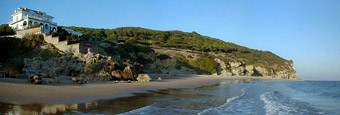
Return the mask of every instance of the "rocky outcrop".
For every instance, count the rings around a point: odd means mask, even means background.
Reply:
[[[286,63],[285,65],[277,66],[265,66],[267,67],[260,66],[256,66],[242,62],[224,62],[217,58],[213,60],[219,64],[219,67],[216,74],[218,75],[231,76],[267,76],[276,79],[297,79],[297,75],[295,70],[293,68],[293,64],[291,63]]]
[[[111,72],[111,74],[114,80],[136,80],[136,79],[138,75],[137,71],[135,70],[133,66],[132,67],[128,66],[127,65],[123,71],[121,70],[115,70]]]
[[[39,76],[35,74],[33,74],[29,76],[28,81],[29,83],[36,84],[42,84],[43,82],[42,78]]]
[[[145,57],[149,57],[150,60],[152,60],[152,62],[151,64],[145,65],[144,69],[141,71],[148,73],[165,73],[163,74],[170,73],[180,73],[190,74],[194,74],[198,73],[194,70],[189,68],[182,65],[181,64],[177,59],[173,57],[169,57],[165,59],[161,59],[157,58],[155,54],[149,54],[149,55]]]
[[[120,70],[114,70],[116,71],[112,71],[112,77],[113,75],[115,79],[119,80],[123,80],[125,77],[126,76],[124,72]]]
[[[122,64],[112,60],[110,56],[105,56],[98,54],[87,53],[89,54],[78,54],[71,56],[65,56],[57,58],[54,58],[44,61],[38,58],[30,59],[24,59],[24,66],[23,70],[28,74],[33,71],[42,75],[43,76],[47,76],[53,78],[57,77],[60,75],[79,77],[87,81],[110,80],[137,80],[137,79],[141,64],[137,63],[130,63],[126,62]]]
[[[124,64],[127,66],[122,70],[124,71],[120,70],[115,70],[111,72],[111,74],[114,80],[136,80],[137,77],[139,72],[138,70],[139,68],[139,64],[137,63],[132,64],[125,62]]]
[[[75,84],[83,84],[84,83],[83,78],[72,78],[72,83]]]
[[[53,78],[58,76],[59,75],[76,76],[82,72],[82,66],[84,66],[84,63],[77,59],[69,56],[65,56],[65,57],[58,58],[54,58],[46,61],[44,61],[38,58],[30,59],[25,58],[24,60],[24,64],[23,71],[27,74],[31,71],[37,72],[38,73],[44,76],[49,76]]]
[[[150,76],[147,74],[139,74],[137,78],[138,82],[150,82],[152,80]]]
[[[213,59],[219,64],[219,68],[217,70],[217,75],[232,76],[232,73],[228,71],[227,70],[227,66],[224,62],[217,58]]]

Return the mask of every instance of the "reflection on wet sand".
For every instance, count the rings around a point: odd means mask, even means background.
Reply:
[[[147,101],[148,103],[147,97],[152,96],[150,92],[150,94],[137,94],[136,96],[138,95],[138,97],[128,97],[121,98],[109,100],[100,100],[92,102],[75,104],[71,104],[67,105],[63,104],[30,104],[16,105],[12,104],[0,103],[1,113],[14,114],[38,114],[36,115],[45,114],[53,114],[72,113],[79,112],[86,113],[90,113],[94,114],[99,113],[120,113],[129,111],[138,108],[148,105]],[[134,102],[138,102],[139,103],[134,103]]]
[[[227,80],[220,83],[242,83],[240,82],[245,83],[249,83],[253,80],[251,79],[236,79],[232,80]]]
[[[0,113],[11,114],[38,114],[36,115],[45,114],[61,114],[84,113],[89,113],[93,114],[102,113],[106,113],[115,114],[122,113],[137,109],[154,103],[154,99],[158,97],[165,97],[171,95],[176,95],[172,97],[174,97],[191,99],[196,98],[206,97],[212,95],[207,95],[203,94],[203,95],[191,93],[178,93],[184,90],[184,92],[206,90],[206,88],[210,88],[218,86],[222,84],[238,83],[242,82],[244,83],[248,83],[252,80],[248,79],[237,79],[235,80],[226,80],[214,85],[198,87],[199,88],[172,89],[157,91],[149,91],[149,93],[139,93],[134,96],[130,97],[116,98],[118,99],[100,100],[86,103],[72,104],[67,105],[63,104],[24,104],[20,105],[4,103],[0,103]],[[219,90],[227,91],[232,94],[235,90],[232,87],[228,88],[227,89],[223,88]],[[224,103],[223,101],[217,102],[210,106],[215,106]]]
[[[98,102],[90,102],[92,103],[73,104],[68,105],[62,104],[26,104],[22,105],[6,104],[2,103],[0,104],[1,108],[2,108],[1,113],[14,114],[33,115],[48,114],[56,114],[67,113],[71,113],[79,111],[82,111],[90,109],[95,109],[97,105],[98,107]]]

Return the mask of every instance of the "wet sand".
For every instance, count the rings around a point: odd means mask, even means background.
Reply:
[[[211,85],[215,84],[221,80],[235,79],[236,80],[240,79],[239,82],[243,79],[264,80],[277,80],[266,77],[237,77],[209,75],[197,75],[179,74],[175,75],[161,74],[151,74],[153,81],[148,83],[133,82],[129,83],[118,83],[108,82],[92,83],[80,85],[62,84],[64,85],[37,85],[29,84],[25,83],[21,80],[0,79],[0,102],[16,104],[30,104],[34,103],[51,104],[68,104],[81,103],[104,99],[111,99],[120,97],[131,96],[135,93],[142,93],[151,90],[158,90],[180,88],[193,88],[202,86],[207,85]],[[158,77],[162,77],[162,80],[157,80]]]

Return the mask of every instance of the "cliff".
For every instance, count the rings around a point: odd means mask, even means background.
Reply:
[[[196,73],[205,74],[231,75],[236,76],[269,76],[280,79],[296,79],[297,77],[296,71],[293,68],[293,61],[284,59],[269,51],[263,51],[249,48],[232,43],[201,35],[196,32],[168,31],[161,31],[135,27],[126,27],[111,29],[99,29],[79,27],[66,27],[83,33],[85,38],[87,37],[96,39],[111,40],[115,40],[121,43],[129,43],[142,46],[149,47],[158,55],[164,56],[165,55],[169,57],[164,60],[155,60],[151,58],[153,65],[146,67],[152,68],[147,72],[159,72],[163,73],[180,72],[179,69],[187,70],[184,72],[191,72],[195,71]],[[158,66],[162,64],[162,68]]]
[[[8,69],[1,76],[14,76],[27,75],[31,70],[43,76],[53,78],[64,75],[84,78],[87,80],[110,80],[114,79],[129,80],[134,80],[138,73],[179,73],[202,74],[214,74],[224,76],[258,76],[256,77],[266,76],[277,79],[297,79],[296,71],[293,68],[293,61],[284,59],[268,51],[262,51],[248,48],[214,38],[203,36],[195,32],[167,31],[159,31],[140,28],[130,27],[111,29],[99,29],[76,27],[63,27],[72,29],[83,33],[84,36],[76,37],[76,41],[84,44],[88,44],[96,47],[95,52],[79,53],[66,52],[51,44],[45,40],[45,42],[41,40],[46,38],[38,38],[39,43],[33,42],[29,42],[29,39],[13,40],[17,42],[27,42],[25,47],[29,44],[31,50],[23,54],[33,54],[29,56],[19,56],[24,53],[18,53],[8,57],[0,58],[5,68],[11,67],[10,60],[15,60],[20,62],[21,67],[15,67],[16,71],[13,75],[8,75],[14,70]],[[3,47],[10,45],[14,47],[16,43],[8,44],[4,42]],[[69,35],[63,34],[67,36],[60,36],[70,40]],[[11,52],[10,48],[6,53]],[[39,37],[47,37],[41,35]]]

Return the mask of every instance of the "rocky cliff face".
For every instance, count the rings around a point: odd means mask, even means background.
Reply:
[[[152,60],[151,63],[145,65],[145,69],[144,67],[142,71],[148,73],[165,73],[163,74],[170,73],[179,73],[190,74],[194,74],[198,73],[194,70],[181,65],[177,59],[173,57],[169,57],[165,59],[161,59],[154,54],[155,53],[152,53],[148,54],[144,54],[144,58],[146,58]]]
[[[193,69],[183,65],[177,58],[169,56],[165,58],[161,58],[154,53],[138,53],[137,55],[151,62],[144,65],[136,62],[127,62],[120,64],[116,61],[109,56],[105,56],[100,54],[95,54],[89,53],[87,54],[78,54],[71,56],[65,56],[58,58],[54,58],[44,61],[38,58],[28,59],[24,59],[24,66],[23,71],[30,74],[30,71],[34,71],[44,76],[44,78],[54,78],[61,75],[70,76],[80,77],[86,80],[90,80],[94,81],[101,80],[136,80],[139,72],[150,73],[185,73],[194,74],[199,73]],[[293,68],[293,63],[286,63],[285,65],[275,66],[267,66],[263,67],[258,65],[248,64],[244,62],[232,61],[226,62],[216,57],[214,60],[218,65],[218,69],[217,67],[215,75],[228,76],[268,76],[275,79],[297,79],[297,75],[295,70]],[[173,54],[177,54],[175,51]]]
[[[189,32],[175,31],[164,31],[154,30],[137,27],[127,27],[112,29],[100,29],[77,27],[67,27],[84,33],[88,36],[91,36],[97,38],[97,33],[102,33],[104,37],[99,37],[100,39],[113,40],[112,36],[116,36],[115,40],[121,41],[118,46],[124,46],[122,42],[151,48],[158,54],[165,54],[175,59],[157,59],[151,56],[152,64],[147,64],[143,70],[146,72],[169,73],[184,72],[189,69],[194,70],[198,73],[207,74],[212,74],[240,76],[269,76],[280,79],[296,79],[296,73],[292,66],[292,60],[287,60],[269,51],[263,51],[249,48],[232,43],[223,41],[215,38],[201,35],[195,32],[187,33]],[[132,60],[139,55],[131,53]],[[124,50],[131,52],[132,46]]]
[[[122,32],[120,29],[111,33],[118,33],[113,36],[118,36],[116,40],[101,38],[99,39],[87,38],[92,35],[83,36],[81,42],[96,47],[98,55],[90,52],[86,54],[82,54],[75,52],[65,52],[59,49],[55,45],[43,42],[44,38],[31,36],[27,41],[11,38],[2,40],[2,46],[9,48],[5,51],[8,53],[14,52],[11,57],[5,55],[3,60],[11,61],[11,63],[3,63],[7,61],[1,61],[0,64],[5,66],[0,67],[0,77],[26,77],[22,74],[35,73],[43,75],[44,78],[54,78],[61,75],[80,77],[86,80],[136,80],[139,72],[146,73],[164,73],[215,74],[225,76],[267,76],[278,79],[297,79],[296,71],[293,68],[293,62],[282,58],[271,52],[252,49],[205,36],[202,36],[196,33],[189,33],[174,31],[170,31],[166,32],[149,30],[138,28],[128,28]],[[15,53],[18,51],[25,51],[21,49],[31,49],[24,52]],[[132,37],[131,31],[135,35],[143,35]],[[14,62],[12,58],[17,58]],[[30,43],[30,47],[26,46]],[[91,33],[90,31],[85,33]],[[11,49],[14,51],[9,51]]]
[[[138,75],[140,72],[147,73],[196,73],[196,71],[185,67],[178,64],[178,60],[176,58],[170,57],[166,59],[160,59],[154,52],[148,53],[142,53],[140,52],[136,55],[131,55],[134,57],[140,57],[146,60],[152,60],[144,65],[137,62],[132,62],[129,60],[125,60],[126,62],[122,63],[123,59],[119,58],[114,59],[110,56],[106,56],[101,54],[96,54],[90,53],[84,54],[66,55],[58,58],[54,58],[46,60],[36,57],[32,59],[24,58],[24,66],[22,70],[28,75],[33,72],[34,73],[42,75],[43,78],[55,78],[59,76],[70,76],[83,78],[86,81],[97,81],[120,80],[137,80]]]
[[[238,58],[233,60],[232,59],[225,61],[221,60],[223,59],[217,58],[222,56],[224,59],[226,58],[224,54],[209,53],[212,57],[216,57],[212,59],[217,63],[216,73],[210,73],[212,74],[224,76],[252,76],[267,77],[275,79],[297,79],[297,75],[295,70],[293,68],[293,62],[285,62],[284,64],[280,64],[270,65],[266,63],[258,63],[252,64],[244,62],[242,58]],[[153,49],[159,53],[164,53],[171,56],[179,58],[181,58],[181,57],[189,63],[193,61],[199,60],[199,55],[201,55],[200,52],[190,51],[191,50],[172,49],[162,48]],[[176,65],[176,61],[175,59],[172,61],[168,60],[164,62],[154,61],[157,63],[153,66],[160,65],[170,65],[174,66]],[[208,65],[206,64],[202,64],[202,66]],[[154,67],[156,69],[160,67]],[[165,72],[168,69],[164,69]],[[191,70],[194,71],[196,70]]]
[[[130,63],[126,62],[122,64],[118,64],[118,63],[112,60],[110,56],[105,56],[98,54],[86,53],[88,54],[79,54],[71,56],[65,56],[58,58],[54,58],[44,61],[38,58],[29,59],[25,58],[24,61],[24,67],[22,70],[27,74],[34,72],[43,76],[43,78],[54,78],[60,76],[68,76],[81,77],[87,81],[110,80],[136,80],[139,72],[140,67],[138,63]]]
[[[274,68],[269,69],[264,67],[245,64],[244,62],[228,62],[226,63],[217,58],[213,59],[219,64],[219,67],[216,74],[218,75],[233,76],[268,76],[275,79],[297,79],[297,75],[295,70],[292,68],[293,64],[285,63],[287,64],[283,65],[285,69],[272,69]]]

